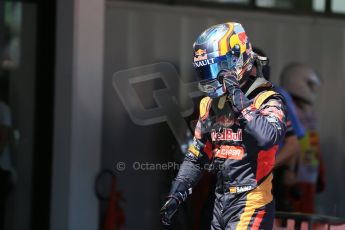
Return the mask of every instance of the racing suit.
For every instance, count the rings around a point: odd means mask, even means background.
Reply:
[[[252,103],[245,108],[235,117],[228,95],[213,99],[206,97],[200,101],[200,116],[195,129],[193,144],[189,147],[188,152],[173,183],[172,192],[182,194],[184,189],[190,191],[195,185],[202,174],[203,169],[207,168],[217,174],[216,197],[213,214],[212,229],[272,229],[274,217],[274,203],[271,191],[272,185],[272,170],[274,165],[276,152],[279,143],[285,134],[286,126],[286,108],[282,96],[274,91],[271,84],[265,84],[259,87],[245,97]]]

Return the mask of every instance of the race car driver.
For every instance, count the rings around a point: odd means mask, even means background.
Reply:
[[[192,189],[198,181],[204,169],[211,170],[217,174],[216,198],[213,212],[212,229],[272,229],[274,214],[274,203],[271,191],[272,185],[272,170],[275,160],[275,154],[279,143],[285,134],[286,126],[286,108],[281,95],[272,90],[272,84],[263,78],[260,67],[263,61],[252,51],[252,46],[241,24],[231,22],[217,25],[206,30],[198,37],[193,46],[194,50],[194,60],[193,64],[200,77],[199,88],[208,95],[200,101],[200,115],[195,130],[193,144],[189,147],[188,152],[172,185],[170,194],[160,212],[162,224],[167,227],[172,225],[174,215],[177,211],[180,204],[192,193]],[[254,67],[254,62],[259,63],[258,67]]]

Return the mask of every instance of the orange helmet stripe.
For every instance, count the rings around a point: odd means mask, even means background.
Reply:
[[[230,38],[229,40],[231,33],[232,33],[234,28],[234,24],[232,23],[226,23],[229,25],[229,29],[226,34],[222,37],[218,43],[219,48],[219,52],[220,56],[225,55],[229,50],[229,42]]]

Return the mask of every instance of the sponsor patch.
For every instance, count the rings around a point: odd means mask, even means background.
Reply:
[[[211,134],[212,141],[242,141],[242,129],[238,129],[237,132],[235,132],[230,128],[224,128],[223,127],[222,132],[216,132],[216,130],[212,129]]]
[[[214,58],[210,58],[212,59],[207,59],[199,61],[194,61],[193,66],[194,64],[195,69],[196,68],[203,66],[205,66],[216,63],[214,62]]]
[[[239,146],[233,146],[223,145],[220,147],[221,148],[216,150],[215,157],[226,159],[230,159],[239,160],[243,159],[244,153],[244,151],[243,147]]]
[[[231,187],[229,188],[230,192],[231,193],[237,193],[237,191],[236,187]]]
[[[207,59],[207,54],[206,49],[198,49],[195,53],[194,62],[205,60]]]
[[[242,186],[238,187],[230,187],[229,189],[230,193],[240,193],[252,190],[253,189],[252,186]]]

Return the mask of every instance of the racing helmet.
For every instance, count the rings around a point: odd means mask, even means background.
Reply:
[[[288,65],[283,69],[280,80],[280,85],[284,88],[292,95],[308,104],[312,105],[316,101],[319,90],[321,84],[321,80],[314,70],[310,67],[304,64],[300,63],[293,63]]]
[[[193,65],[201,79],[199,83],[199,89],[207,94],[211,97],[218,97],[224,94],[224,91],[222,86],[222,82],[218,81],[217,77],[220,72],[225,70],[230,71],[234,71],[240,84],[245,82],[251,71],[254,61],[254,54],[252,50],[252,46],[248,38],[244,29],[240,23],[232,22],[215,25],[201,33],[193,45],[194,54],[193,61]]]

